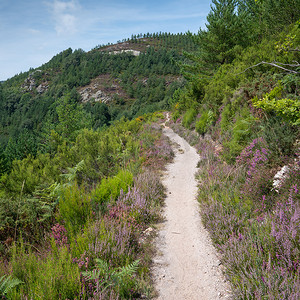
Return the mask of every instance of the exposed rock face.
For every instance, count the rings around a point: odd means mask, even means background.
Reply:
[[[140,51],[136,50],[129,49],[125,50],[121,50],[109,52],[109,54],[116,54],[125,53],[129,53],[135,56],[139,56],[140,55]]]
[[[110,74],[102,74],[91,80],[90,84],[84,87],[80,87],[77,91],[81,96],[81,101],[84,102],[95,101],[104,103],[108,103],[112,101],[119,101],[127,99],[127,95],[120,85],[120,80],[112,78]]]
[[[44,82],[37,86],[36,80],[34,77],[34,76],[36,73],[40,73],[43,71],[39,70],[37,70],[33,72],[29,74],[29,75],[24,81],[24,82],[21,87],[26,91],[33,91],[35,88],[38,93],[42,93],[48,90],[49,85],[45,82]]]
[[[81,93],[82,101],[85,102],[86,102],[92,99],[96,100],[94,101],[99,101],[105,103],[107,103],[112,100],[112,98],[104,93],[102,90],[92,91],[94,90],[90,87],[88,87],[79,92]],[[95,86],[94,88],[96,88]]]
[[[36,86],[36,82],[34,78],[30,75],[29,76],[29,77],[25,79],[24,84],[23,83],[22,88],[28,91],[32,91]]]
[[[39,85],[36,89],[38,93],[42,93],[46,91],[47,91],[49,86],[45,83],[43,83]]]

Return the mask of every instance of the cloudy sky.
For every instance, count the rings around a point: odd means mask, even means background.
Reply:
[[[129,37],[133,34],[162,31],[175,33],[188,31],[197,32],[200,27],[204,28],[207,15],[210,9],[210,0],[114,0],[107,1],[99,0],[0,0],[0,80],[4,80],[21,72],[27,71],[31,67],[35,68],[48,61],[56,54],[70,47],[74,49],[80,48],[87,51],[100,44],[112,43]]]

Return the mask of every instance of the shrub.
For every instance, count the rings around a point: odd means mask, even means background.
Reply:
[[[201,117],[199,119],[196,123],[196,129],[197,133],[202,135],[205,134],[208,129],[212,124],[214,119],[214,115],[212,111],[210,110],[202,113]]]
[[[283,100],[281,97],[281,93],[284,87],[280,86],[276,86],[270,93],[265,94],[264,98],[259,100],[257,96],[252,100],[254,107],[260,108],[268,112],[273,111],[279,116],[285,120],[293,125],[300,125],[300,103],[299,99],[295,100],[284,98]]]
[[[194,120],[197,114],[197,112],[195,108],[191,108],[187,110],[184,115],[183,118],[182,122],[183,126],[187,128],[190,127],[190,126]]]
[[[12,165],[12,169],[9,175],[2,176],[1,181],[1,185],[7,193],[15,195],[20,193],[32,195],[38,185],[48,183],[49,185],[55,182],[58,178],[60,171],[61,162],[51,160],[51,159],[49,154],[40,154],[35,158],[30,155],[22,160],[15,160]]]
[[[236,156],[240,154],[241,151],[244,147],[249,141],[252,135],[252,129],[255,123],[255,119],[252,115],[247,107],[244,107],[240,112],[236,118],[235,122],[232,128],[231,137],[227,141],[225,140],[223,144],[224,148],[227,150],[223,152],[224,157],[226,161],[231,163],[235,161]]]
[[[282,121],[281,119],[275,116],[270,116],[266,119],[265,117],[261,122],[262,134],[263,139],[265,140],[271,153],[270,157],[273,164],[282,163],[282,160],[292,156],[294,148],[293,145],[298,135],[298,131],[296,127],[294,127],[287,123]]]
[[[14,299],[22,299],[22,297],[27,297],[30,299],[40,298],[38,299],[74,299],[79,295],[80,289],[80,275],[78,266],[73,263],[71,256],[67,247],[65,246],[58,248],[53,240],[51,249],[44,257],[33,253],[30,248],[27,250],[22,242],[12,248],[11,271],[13,276],[24,282],[24,285],[20,285],[15,289],[8,293],[9,298]]]
[[[49,230],[54,218],[54,213],[55,203],[46,201],[44,199],[20,197],[16,198],[0,198],[0,239],[3,240],[17,238],[21,231],[24,235],[26,241],[35,242],[43,239],[45,231]]]
[[[68,185],[62,188],[62,190],[60,193],[58,208],[58,215],[57,217],[60,222],[62,222],[70,235],[73,235],[83,227],[87,221],[90,214],[90,208],[91,210],[90,201],[90,196],[85,192],[83,188],[80,188],[76,183],[73,185]]]
[[[270,152],[265,141],[261,138],[256,138],[246,147],[245,147],[241,153],[237,158],[237,163],[241,164],[245,167],[246,175],[245,182],[241,190],[242,195],[252,198],[254,202],[259,199],[265,195],[269,194],[272,188],[272,178],[267,166],[270,156]]]
[[[232,111],[231,104],[227,104],[223,109],[222,113],[221,114],[221,118],[220,122],[221,132],[223,135],[229,129],[231,124],[232,124],[233,120],[234,114]]]
[[[102,179],[101,183],[97,185],[95,189],[91,192],[92,203],[95,209],[103,212],[106,210],[106,206],[109,201],[115,202],[120,194],[121,189],[125,193],[127,192],[129,187],[133,184],[133,175],[131,172],[124,170],[120,170],[116,176]]]

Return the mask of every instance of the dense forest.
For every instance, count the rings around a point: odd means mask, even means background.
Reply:
[[[136,34],[115,44],[99,45],[90,51],[66,49],[40,67],[18,75],[0,84],[0,295],[5,299],[122,299],[151,298],[154,294],[151,286],[150,269],[152,247],[150,237],[145,234],[147,227],[159,220],[164,191],[157,174],[173,156],[171,145],[162,134],[159,124],[164,117],[163,111],[170,110],[172,114],[171,126],[197,148],[202,159],[199,164],[199,199],[203,221],[222,257],[225,273],[231,284],[234,299],[300,299],[300,196],[299,155],[300,89],[300,0],[212,0],[211,10],[207,17],[206,27],[195,34],[146,33]]]

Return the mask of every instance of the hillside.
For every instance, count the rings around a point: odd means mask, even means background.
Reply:
[[[174,35],[160,33],[137,39],[135,36],[127,41],[112,45],[98,47],[88,52],[77,50],[68,49],[54,56],[49,62],[34,70],[16,76],[1,85],[0,94],[0,157],[2,157],[2,166],[0,174],[9,169],[12,161],[16,158],[20,159],[29,154],[35,155],[39,151],[44,151],[45,142],[48,138],[47,134],[58,125],[59,118],[57,108],[68,94],[68,103],[79,109],[87,122],[78,126],[88,127],[96,129],[109,124],[113,121],[125,117],[131,119],[145,113],[167,108],[175,90],[184,85],[184,81],[179,71],[178,62],[184,59],[181,53],[183,47],[189,49],[195,45],[191,37],[182,34]],[[135,56],[132,51],[136,51],[139,55]]]
[[[150,299],[156,296],[151,273],[151,264],[154,253],[153,230],[162,219],[161,213],[166,191],[160,180],[161,173],[174,157],[174,145],[163,133],[161,124],[166,121],[166,110],[172,115],[168,125],[197,149],[200,159],[196,177],[199,183],[198,194],[202,220],[220,257],[220,264],[232,290],[232,297],[236,299],[298,299],[300,294],[300,222],[299,131],[300,117],[300,1],[213,0],[212,8],[207,17],[206,29],[200,29],[197,34],[139,34],[113,45],[100,45],[89,51],[66,49],[38,68],[16,76],[0,84],[0,295],[12,299]],[[192,178],[190,167],[181,160],[187,178]],[[197,299],[198,295],[188,291],[190,299]]]

